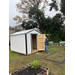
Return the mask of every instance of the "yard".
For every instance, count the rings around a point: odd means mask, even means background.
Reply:
[[[9,50],[9,73],[13,72],[18,69],[23,67],[32,62],[32,61],[37,59],[38,61],[39,59],[40,65],[45,66],[49,68],[50,68],[50,75],[65,75],[65,47],[63,46],[49,46],[50,53],[48,54],[49,53],[44,53],[44,51],[43,51],[29,55],[24,55],[13,52],[10,51],[10,47]]]

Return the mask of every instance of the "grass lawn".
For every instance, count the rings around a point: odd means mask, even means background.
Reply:
[[[64,61],[65,57],[65,53],[63,52],[57,52],[59,53],[54,53],[54,54],[47,57],[46,59],[49,60],[55,61],[60,63]]]
[[[64,65],[64,68],[58,67],[61,65],[58,66],[58,64],[54,62],[48,61],[46,59],[50,60],[51,59],[56,61],[61,62],[65,59],[65,54],[64,56],[65,52],[64,48],[66,47],[63,46],[49,46],[50,54],[46,53],[43,52],[45,51],[39,52],[38,53],[40,54],[35,53],[30,55],[24,55],[13,52],[10,51],[10,47],[9,50],[9,73],[13,72],[18,69],[23,67],[35,60],[37,59],[38,61],[39,59],[40,65],[45,66],[49,68],[50,68],[51,75],[65,75],[65,67],[64,63],[63,65],[61,64],[63,67]]]

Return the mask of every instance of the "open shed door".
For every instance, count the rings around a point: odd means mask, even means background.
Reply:
[[[38,50],[45,50],[45,42],[44,44],[45,40],[45,34],[39,34],[38,37]]]

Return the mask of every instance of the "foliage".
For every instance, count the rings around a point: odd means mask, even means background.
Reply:
[[[23,28],[28,29],[35,28],[35,27],[40,29],[41,32],[45,34],[49,34],[49,36],[47,36],[50,42],[51,41],[58,42],[62,40],[63,42],[65,39],[65,27],[63,26],[62,25],[64,21],[64,17],[59,13],[55,15],[52,19],[50,17],[46,18],[45,19],[44,13],[40,11],[40,10],[36,8],[36,6],[32,8],[31,7],[29,12],[29,16],[32,20],[33,17],[34,21],[30,21],[26,22],[23,21],[22,26]],[[38,13],[38,17],[37,15]]]
[[[28,29],[33,28],[34,28],[34,27],[39,28],[42,33],[48,33],[49,29],[48,26],[51,24],[49,24],[51,20],[51,18],[50,17],[46,18],[45,18],[44,14],[41,10],[37,9],[37,8],[36,4],[35,6],[30,8],[29,13],[29,18],[34,20],[32,20],[33,22],[30,21],[26,22],[24,21],[22,25],[22,27],[27,29],[30,28]],[[32,26],[30,26],[30,22],[32,25]],[[36,23],[36,25],[34,24],[31,23]],[[34,25],[35,26],[33,26],[33,25]],[[28,26],[29,26],[29,27],[28,28]]]
[[[64,16],[65,14],[65,0],[61,0],[61,5],[60,3],[61,9],[60,10],[63,14]]]
[[[39,61],[38,60],[34,60],[31,65],[31,69],[32,68],[36,69],[39,68]]]
[[[30,18],[37,22],[38,26],[38,27],[42,33],[48,33],[49,31],[50,24],[51,18],[50,17],[46,18],[45,18],[44,14],[41,10],[37,9],[37,6],[33,6],[35,7],[30,8],[29,14],[29,18]]]
[[[51,40],[51,38],[50,33],[48,37],[47,37],[50,42]]]
[[[30,8],[29,14],[29,18],[33,19],[38,25],[38,28],[41,30],[39,31],[43,31],[44,26],[43,22],[45,21],[45,17],[43,12],[39,9],[38,10],[37,5],[35,5],[35,6]]]
[[[60,40],[64,41],[65,39],[65,34],[64,29],[65,31],[64,26],[62,26],[64,20],[61,14],[56,14],[51,20],[50,32],[51,36],[51,40],[55,42],[59,42]]]
[[[22,22],[22,18],[19,16],[17,15],[12,19],[16,21],[16,23],[18,23]]]
[[[23,21],[24,19],[25,21],[28,20],[29,22],[30,18],[28,18],[28,16],[30,8],[35,6],[36,5],[39,10],[40,6],[41,8],[40,10],[44,12],[45,11],[45,7],[48,5],[48,1],[46,0],[20,0],[20,2],[16,4],[17,11],[22,14],[22,16],[18,16],[18,15],[13,18],[13,20],[14,20],[18,23]],[[41,7],[41,3],[43,3],[42,7]]]
[[[56,1],[57,0],[52,0],[52,3],[48,4],[52,7],[50,7],[50,12],[52,9],[53,7],[57,12],[58,10],[58,5]]]
[[[19,22],[22,21],[22,25],[23,29],[40,28],[38,29],[42,32],[40,33],[49,34],[49,36],[45,35],[48,37],[49,41],[51,41],[58,42],[62,40],[63,42],[65,39],[65,26],[62,26],[65,18],[64,17],[61,13],[56,14],[53,18],[48,17],[46,18],[44,14],[44,9],[47,5],[48,1],[47,3],[47,0],[45,0],[45,2],[44,1],[45,4],[41,7],[43,8],[39,9],[40,7],[40,5],[44,0],[37,0],[39,1],[35,0],[21,0],[21,2],[17,4],[16,3],[17,8],[20,13],[24,14],[22,20],[19,16],[15,16],[18,17],[13,19],[16,20],[18,23],[17,19],[18,20],[21,20]],[[50,3],[51,9],[49,10],[52,10],[52,8],[55,8],[56,11],[60,10],[58,8],[58,2],[56,0],[52,0],[52,3]],[[61,7],[61,11],[64,15],[65,9],[64,11],[65,7],[64,9],[65,5],[65,1],[64,3],[65,0],[61,0],[60,7]]]
[[[50,5],[50,11],[54,8],[57,12],[59,9],[59,4],[60,6],[60,10],[63,14],[64,16],[65,14],[65,0],[61,0],[60,4],[58,1],[58,0],[52,0],[52,3],[48,4]]]
[[[37,23],[33,21],[29,21],[27,22],[23,21],[22,24],[23,29],[28,29],[37,28]]]

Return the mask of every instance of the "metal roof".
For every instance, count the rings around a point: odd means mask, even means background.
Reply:
[[[33,30],[38,30],[35,28],[33,29],[25,30],[21,31],[11,34],[12,35],[24,34],[25,34],[32,31]]]

